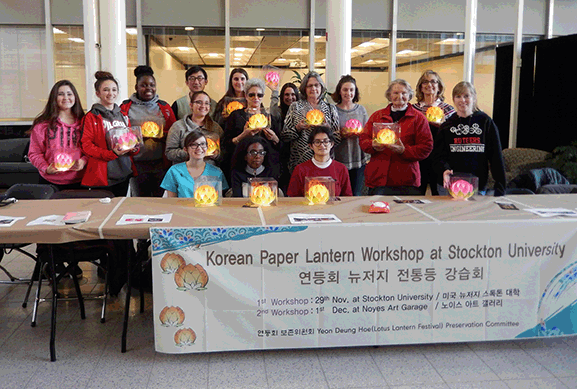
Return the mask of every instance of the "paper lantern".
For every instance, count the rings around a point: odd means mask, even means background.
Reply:
[[[277,200],[278,196],[278,184],[276,180],[272,178],[264,177],[256,177],[248,179],[250,186],[250,190],[249,197],[252,203],[257,206],[265,206],[276,205]]]
[[[452,176],[451,176],[448,189],[449,193],[454,199],[461,200],[466,200],[471,197],[477,192],[478,186],[478,178],[475,176],[467,175],[465,176],[457,174]]]
[[[444,111],[439,107],[433,106],[435,107],[429,107],[426,112],[426,117],[429,122],[438,123],[439,123],[443,120],[444,116]]]
[[[213,205],[217,202],[218,198],[218,194],[215,188],[210,185],[202,185],[196,189],[194,193],[195,203],[201,205]]]
[[[263,114],[256,114],[251,116],[248,122],[248,127],[251,129],[259,129],[266,128],[269,124],[267,116]]]
[[[207,146],[207,150],[206,154],[207,156],[211,156],[218,155],[218,154],[220,150],[220,139],[214,140],[208,137],[206,137]]]
[[[159,138],[163,136],[160,126],[156,123],[152,121],[146,121],[148,122],[144,122],[141,126],[141,129],[143,137],[155,138]]]
[[[270,71],[266,73],[265,78],[266,83],[271,85],[273,89],[277,89],[278,86],[280,81],[280,76],[278,72],[272,71]]]
[[[329,191],[326,186],[321,184],[317,184],[312,186],[307,190],[306,197],[311,204],[326,204],[329,199]]]
[[[335,186],[336,180],[332,177],[329,176],[325,177],[305,177],[305,182],[304,195],[307,200],[309,205],[325,204],[334,200],[335,196]]]
[[[377,133],[376,140],[377,142],[381,144],[393,144],[397,142],[397,136],[396,132],[390,129],[386,128],[381,130]]]
[[[226,113],[230,115],[233,111],[244,108],[243,104],[237,101],[231,101],[226,107]]]
[[[66,171],[70,169],[75,164],[75,160],[73,158],[69,153],[63,152],[57,152],[54,157],[54,161],[53,165],[56,170],[61,171]]]
[[[355,119],[350,119],[346,121],[345,125],[342,129],[342,133],[346,135],[356,135],[360,134],[363,130],[363,126],[361,122],[359,120]]]
[[[138,137],[134,134],[131,132],[125,132],[125,133],[119,136],[117,141],[117,145],[119,149],[123,151],[126,150],[130,150],[134,148],[139,142]]]
[[[306,115],[306,123],[310,125],[319,125],[323,123],[325,118],[323,112],[319,110],[315,109],[314,110],[308,111]]]

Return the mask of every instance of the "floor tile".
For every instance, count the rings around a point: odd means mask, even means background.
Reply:
[[[432,365],[423,354],[419,351],[419,347],[406,346],[408,347],[400,347],[380,348],[372,350],[371,354],[378,368],[379,368],[387,383],[392,386],[399,385],[409,385],[430,384],[443,383],[443,380]]]
[[[343,348],[320,350],[318,352],[320,363],[330,388],[351,388],[373,386],[388,386],[379,369],[375,363],[369,351],[369,348],[363,347],[356,348]]]
[[[518,380],[506,380],[504,381],[510,389],[565,389],[568,387],[556,378],[540,378],[542,379]]]
[[[319,388],[330,388],[324,374],[319,359],[315,350],[280,350],[278,351],[266,351],[264,354],[265,365],[268,387],[278,389]]]

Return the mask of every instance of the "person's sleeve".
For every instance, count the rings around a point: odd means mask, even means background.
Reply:
[[[500,140],[498,128],[492,119],[489,119],[489,127],[487,130],[490,137],[489,148],[489,160],[491,173],[495,182],[494,190],[495,192],[495,196],[502,196],[505,194],[506,186],[506,181],[504,161]]]
[[[275,113],[275,109],[278,108],[279,102],[280,101],[279,96],[279,91],[277,90],[272,90],[269,108],[271,115],[274,111]]]
[[[233,170],[231,174],[231,182],[233,193],[233,197],[243,197],[242,194],[242,184],[243,182],[237,170]]]
[[[425,159],[431,152],[433,148],[433,141],[427,120],[420,112],[415,117],[413,125],[415,126],[415,145],[405,145],[405,150],[401,156],[404,159],[410,161],[419,161]]]
[[[372,145],[373,135],[373,124],[380,121],[379,110],[371,115],[371,116],[365,124],[362,132],[359,137],[359,144],[362,150],[366,153],[373,155],[380,153],[385,153],[389,150],[386,149],[382,151],[378,151],[374,149]]]
[[[286,142],[290,142],[298,138],[299,134],[296,128],[298,118],[297,109],[297,104],[293,102],[290,106],[285,119],[282,131],[281,132],[281,136],[282,140]]]
[[[177,101],[174,101],[171,107],[172,110],[175,117],[176,119],[178,116],[178,108]]]
[[[350,177],[347,169],[343,166],[341,170],[341,183],[342,183],[340,196],[353,196],[352,188],[350,180]]]
[[[301,168],[297,165],[292,173],[287,191],[287,197],[300,197],[304,196],[304,183],[302,180]]]
[[[178,125],[173,125],[169,131],[166,141],[166,145],[165,154],[168,160],[172,161],[174,163],[184,162],[188,159],[188,155],[180,146],[180,129]]]
[[[30,135],[30,143],[29,147],[28,156],[32,165],[36,167],[40,172],[45,173],[50,163],[45,159],[46,147],[45,142],[45,138],[47,123],[38,123],[33,129]]]
[[[448,143],[446,139],[446,135],[448,134],[448,125],[442,124],[440,129],[435,138],[433,150],[431,154],[432,164],[433,169],[438,178],[442,184],[442,177],[445,170],[452,170],[449,164],[450,156],[450,151],[448,147]]]
[[[224,192],[229,189],[229,185],[223,172],[219,169],[221,181],[222,181],[222,188],[223,192]]]
[[[174,174],[175,170],[172,166],[166,173],[160,186],[161,186],[162,189],[176,193],[178,193],[178,187]]]
[[[167,105],[165,108],[165,127],[163,131],[168,132],[172,126],[176,121],[176,115],[171,107]]]
[[[83,154],[93,158],[107,162],[117,159],[118,157],[113,151],[103,148],[96,144],[95,139],[96,135],[96,131],[103,131],[103,129],[98,126],[98,119],[90,113],[87,113],[83,119],[83,128],[81,142]]]

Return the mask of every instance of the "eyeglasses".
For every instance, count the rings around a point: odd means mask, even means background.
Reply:
[[[421,84],[428,84],[435,85],[439,83],[437,80],[425,80],[421,82],[423,83]]]
[[[256,96],[258,96],[258,98],[262,98],[264,97],[264,93],[258,93],[250,92],[252,93],[248,93],[248,97],[253,98]]]
[[[263,150],[250,150],[252,151],[248,151],[248,154],[253,157],[256,157],[257,155],[262,156],[264,157],[267,153],[267,151]]]
[[[206,102],[198,100],[194,100],[196,101],[193,101],[193,105],[194,104],[201,106],[210,106],[210,102]]]
[[[328,145],[332,144],[332,141],[330,139],[326,139],[324,140],[315,140],[311,143],[316,146],[324,145]]]
[[[201,76],[196,77],[192,76],[189,76],[187,80],[190,82],[192,82],[196,81],[201,82],[205,80],[205,77]]]
[[[196,149],[201,148],[206,149],[207,147],[207,143],[205,142],[201,143],[193,143],[188,146],[192,148],[192,149]]]

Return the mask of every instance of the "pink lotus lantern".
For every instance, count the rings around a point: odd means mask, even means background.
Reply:
[[[450,195],[455,199],[460,200],[466,200],[471,197],[477,192],[478,186],[478,178],[474,176],[464,176],[454,175],[450,177],[449,191]]]
[[[271,85],[272,89],[277,89],[278,86],[280,81],[280,76],[278,72],[274,71],[268,71],[265,76],[265,80],[267,84]]]
[[[345,135],[356,135],[360,134],[363,130],[363,126],[361,122],[359,120],[355,119],[350,119],[348,120],[347,120],[344,127],[343,127],[341,132]]]
[[[125,150],[129,150],[134,148],[139,142],[139,141],[136,135],[135,135],[131,132],[127,132],[118,137],[118,139],[117,144],[120,150],[124,151]]]
[[[75,161],[71,154],[70,154],[66,152],[57,152],[54,156],[54,160],[53,165],[56,170],[64,172],[64,171],[68,171],[75,163]]]

